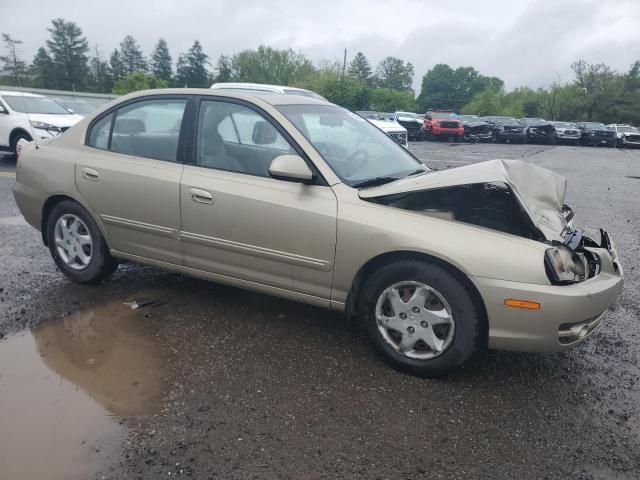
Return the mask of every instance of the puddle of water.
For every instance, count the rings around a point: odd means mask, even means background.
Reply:
[[[169,375],[161,349],[157,343],[144,316],[146,309],[132,310],[119,302],[75,314],[32,331],[12,336],[0,342],[0,480],[33,479],[70,480],[90,478],[116,458],[126,431],[116,418],[152,414],[159,409]]]

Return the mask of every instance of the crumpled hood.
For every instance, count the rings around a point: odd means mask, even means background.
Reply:
[[[378,128],[386,132],[399,132],[406,131],[406,129],[398,123],[394,121],[388,121],[372,119],[367,119],[369,122]]]
[[[563,240],[562,233],[567,225],[562,209],[565,199],[567,182],[565,178],[547,169],[518,160],[493,160],[448,170],[430,172],[419,176],[413,176],[380,186],[359,190],[359,196],[364,199],[417,191],[472,184],[503,182],[509,185],[518,197],[523,207],[536,225],[548,240]]]

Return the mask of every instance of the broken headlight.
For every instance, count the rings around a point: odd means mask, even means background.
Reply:
[[[585,259],[568,248],[564,246],[559,246],[553,248],[547,249],[545,253],[545,269],[550,281],[554,284],[566,284],[578,282],[586,278],[586,270]]]

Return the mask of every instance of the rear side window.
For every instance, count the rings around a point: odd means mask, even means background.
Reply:
[[[157,98],[158,99],[144,100],[123,106],[111,114],[95,123],[92,127],[89,137],[89,145],[118,153],[135,156],[175,162],[177,158],[178,144],[181,126],[187,100],[183,99]]]
[[[104,149],[108,149],[109,143],[109,138],[113,114],[109,114],[101,119],[93,125],[89,138],[89,145],[97,148]]]

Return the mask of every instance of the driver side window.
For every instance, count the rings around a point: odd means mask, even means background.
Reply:
[[[269,177],[269,167],[273,159],[282,155],[296,153],[288,142],[267,119],[257,112],[244,106],[233,103],[211,100],[205,100],[201,103],[198,122],[197,147],[196,159],[198,166],[265,177]]]

